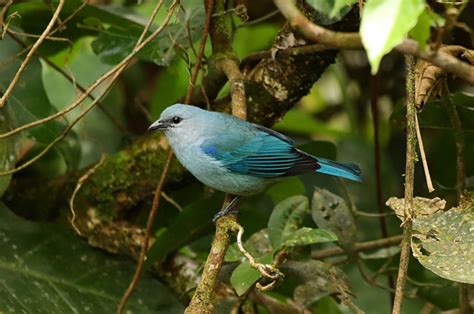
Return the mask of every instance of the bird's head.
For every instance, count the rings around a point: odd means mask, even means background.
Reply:
[[[181,104],[175,104],[165,109],[161,114],[159,119],[152,123],[148,129],[148,131],[162,130],[166,133],[175,133],[186,130],[196,124],[201,116],[206,113],[206,111],[194,106],[187,105]]]

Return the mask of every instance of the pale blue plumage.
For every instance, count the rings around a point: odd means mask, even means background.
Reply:
[[[151,125],[150,129],[163,129],[179,161],[199,180],[205,184],[222,191],[236,195],[250,195],[258,193],[265,189],[271,183],[284,177],[307,173],[318,172],[340,177],[356,181],[361,181],[360,171],[356,165],[344,164],[310,155],[294,147],[294,142],[289,138],[270,129],[262,127],[223,113],[211,112],[192,106],[177,104],[167,108],[161,115],[160,119]]]

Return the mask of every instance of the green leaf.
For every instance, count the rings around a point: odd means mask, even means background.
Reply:
[[[12,169],[15,165],[16,159],[16,137],[12,137],[4,139],[0,139],[0,171],[4,171]],[[9,110],[8,105],[0,110],[0,134],[10,130],[12,127],[12,123],[11,110]],[[11,179],[11,174],[6,176],[0,176],[0,199],[8,187]]]
[[[33,57],[24,71],[9,98],[8,107],[11,108],[17,124],[23,125],[45,117],[56,112],[50,103],[45,92],[41,75],[41,64],[37,58]],[[6,90],[22,62],[14,56],[23,48],[15,42],[9,37],[7,37],[0,41],[0,60],[8,60],[13,58],[13,61],[0,68],[0,90]],[[59,135],[62,129],[62,125],[56,121],[51,121],[29,129],[26,133],[36,141],[43,144],[48,144]]]
[[[297,148],[302,150],[314,156],[316,156],[335,160],[337,156],[337,151],[336,146],[333,142],[325,141],[311,141],[302,145],[297,145]]]
[[[425,9],[419,17],[417,23],[413,29],[409,31],[409,36],[417,41],[422,49],[424,49],[431,35],[431,27],[436,26],[444,26],[445,22],[444,18],[440,16],[431,10]]]
[[[249,239],[245,241],[244,246],[247,251],[254,257],[260,257],[268,253],[273,252],[269,239],[267,229],[263,229],[251,235]],[[230,245],[226,255],[225,261],[229,262],[236,261],[240,260],[244,258],[243,254],[238,249],[237,243],[233,243],[235,244]]]
[[[268,232],[271,244],[275,251],[279,249],[284,241],[294,232],[298,229],[305,215],[309,213],[308,200],[305,196],[300,195],[288,198],[277,205],[273,211],[268,223]]]
[[[343,246],[349,246],[354,242],[354,238],[356,231],[356,226],[352,214],[345,201],[340,197],[324,189],[316,188],[313,197],[311,209],[311,213],[314,221],[319,227],[334,232],[337,236],[339,243]]]
[[[305,193],[305,188],[300,178],[296,177],[291,177],[286,179],[271,186],[265,193],[267,195],[276,203],[280,202],[292,195],[297,195]]]
[[[372,74],[377,73],[382,57],[389,52],[406,37],[407,33],[417,24],[418,18],[425,8],[425,4],[424,0],[368,0],[365,4],[363,10],[360,31],[361,39],[367,53],[369,61],[371,65]]]
[[[414,257],[425,267],[440,276],[453,281],[474,284],[474,239],[472,235],[474,228],[474,198],[464,200],[460,206],[446,211],[440,211],[429,216],[418,217],[413,220],[413,225],[412,248]]]
[[[115,257],[90,247],[64,226],[26,221],[14,215],[4,206],[0,204],[0,279],[0,313],[110,313],[114,311],[134,272],[134,264],[131,260]],[[182,313],[183,307],[175,297],[161,283],[145,273],[128,303],[126,310],[135,313]]]
[[[307,227],[304,227],[297,230],[286,238],[282,244],[282,246],[287,246],[291,247],[296,246],[303,246],[311,244],[327,242],[337,241],[337,236],[333,232],[321,229],[315,229]]]
[[[329,128],[327,124],[314,119],[314,118],[298,109],[294,108],[286,113],[282,120],[274,125],[274,129],[278,131],[283,132],[301,134],[314,134],[332,136],[339,138],[349,135],[344,132],[337,130]]]
[[[205,16],[204,7],[201,5],[190,5],[179,11],[178,23],[169,23],[164,30],[136,56],[140,59],[153,62],[159,65],[169,65],[175,55],[175,48],[186,49],[190,47],[190,44],[199,39],[201,36]],[[133,49],[144,27],[137,25],[131,27],[124,25],[114,25],[101,32],[97,39],[92,43],[92,47],[95,53],[100,56],[102,61],[109,64],[114,64],[118,63],[128,55]],[[187,28],[189,24],[189,33]]]
[[[343,9],[348,7],[350,9],[352,5],[353,5],[359,1],[357,0],[334,0],[334,4],[330,13],[330,17],[335,17],[339,14],[341,14],[341,12]]]
[[[240,264],[237,268],[235,268],[231,276],[230,281],[237,294],[240,296],[244,294],[255,282],[261,278],[261,275],[258,270],[254,269],[247,260]],[[261,257],[256,259],[257,262],[267,264],[271,264],[273,257],[273,253],[269,253]]]
[[[316,301],[326,296],[334,294],[349,294],[350,291],[345,274],[339,269],[335,267],[316,260],[302,261],[293,261],[291,260],[284,263],[280,268],[287,278],[291,276],[298,279],[300,283],[294,290],[294,298],[296,302],[305,306],[309,306]]]
[[[427,128],[449,130],[453,130],[450,120],[446,118],[449,115],[445,105],[439,100],[431,100],[423,107],[423,111],[419,113],[418,117],[421,128]],[[459,92],[452,95],[451,98],[457,108],[462,127],[464,132],[474,132],[474,117],[473,113],[474,107],[474,97]],[[405,128],[406,124],[405,113],[406,115],[406,106],[400,102],[396,106],[390,118],[390,121],[392,125],[400,129]]]
[[[155,241],[149,250],[145,264],[148,267],[157,261],[163,261],[169,253],[175,251],[192,240],[194,240],[210,231],[212,226],[212,218],[221,206],[223,199],[221,194],[214,194],[212,197],[199,200],[184,208],[183,212],[178,216],[170,227],[162,233],[158,234]]]
[[[316,23],[324,25],[329,25],[339,21],[351,10],[351,5],[357,2],[357,0],[306,0],[306,2],[318,12],[324,16],[322,17],[317,17]]]
[[[422,14],[419,16],[418,21],[414,28],[409,32],[409,36],[414,39],[419,43],[421,49],[424,49],[426,46],[426,44],[430,37],[431,33],[431,29],[432,21],[431,17],[427,11],[428,10],[424,10]]]

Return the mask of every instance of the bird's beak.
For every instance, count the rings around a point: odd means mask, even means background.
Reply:
[[[148,131],[149,132],[157,130],[167,130],[170,126],[170,124],[166,122],[163,122],[159,120],[157,120],[149,126]]]

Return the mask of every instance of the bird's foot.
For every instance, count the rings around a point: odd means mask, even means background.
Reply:
[[[234,197],[228,205],[224,208],[215,214],[215,215],[212,220],[213,223],[215,224],[219,218],[230,214],[234,215],[238,215],[238,211],[236,208],[237,203],[240,198],[239,196],[234,196]]]

